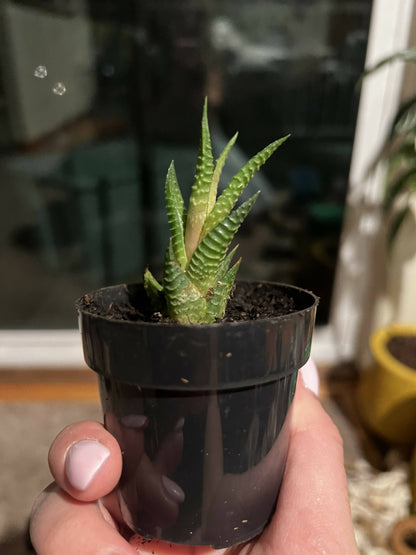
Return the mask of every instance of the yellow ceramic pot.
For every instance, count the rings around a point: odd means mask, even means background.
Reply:
[[[358,406],[364,421],[370,429],[386,440],[396,443],[416,443],[416,370],[400,362],[390,354],[387,348],[388,341],[394,336],[401,335],[416,335],[416,325],[396,324],[391,324],[375,331],[371,336],[370,345],[375,362],[371,369],[363,373],[358,389]]]
[[[411,511],[415,516],[416,514],[416,445],[413,452],[413,454],[411,464],[411,482],[412,498],[412,502]]]

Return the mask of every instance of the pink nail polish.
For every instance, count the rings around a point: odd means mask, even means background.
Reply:
[[[174,431],[177,432],[181,432],[183,429],[185,422],[185,421],[184,417],[181,417],[177,422],[174,428]]]
[[[97,472],[103,464],[110,454],[109,449],[97,441],[91,440],[82,440],[71,447],[67,454],[65,462],[65,470],[68,481],[75,489],[82,491],[89,486]]]
[[[185,499],[185,494],[178,484],[177,484],[166,476],[162,475],[161,479],[164,487],[166,491],[173,501],[177,503],[183,503]]]
[[[148,419],[146,416],[138,414],[132,414],[121,417],[120,421],[123,426],[129,428],[139,429],[143,429],[147,427],[148,423]]]
[[[307,363],[300,369],[300,373],[305,387],[312,391],[315,395],[319,395],[319,375],[316,366],[310,358]]]

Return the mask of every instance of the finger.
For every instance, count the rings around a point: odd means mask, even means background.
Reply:
[[[290,537],[291,544],[287,551],[279,551],[283,555],[287,554],[293,555],[306,553],[336,553],[340,555],[352,555],[358,553],[354,537],[344,465],[342,440],[337,428],[322,407],[318,399],[299,380],[293,407],[290,441],[286,469],[275,515],[271,524],[265,533],[264,540],[280,546]]]
[[[151,540],[147,540],[137,534],[131,537],[129,543],[136,549],[136,553],[144,555],[150,554],[165,555],[223,555],[229,552],[227,549],[214,549],[210,546],[190,546],[168,543],[155,539]]]
[[[162,442],[154,461],[154,464],[161,474],[168,476],[174,473],[181,461],[183,452],[183,444],[184,438],[183,436],[184,418],[180,418],[173,429]]]
[[[33,546],[38,555],[77,555],[81,554],[90,555],[133,555],[137,553],[119,533],[117,528],[99,502],[89,503],[80,502],[72,498],[55,484],[43,492],[36,502],[32,511],[30,533]]]
[[[299,371],[303,381],[303,384],[314,393],[317,395],[319,394],[319,376],[317,368],[311,357],[307,362]]]
[[[98,499],[106,495],[115,488],[120,478],[122,466],[122,458],[119,446],[115,438],[99,423],[86,421],[73,424],[65,428],[57,437],[50,448],[48,461],[51,471],[58,485],[74,498],[81,501],[90,501]]]
[[[151,460],[146,452],[143,431],[148,426],[147,418],[139,414],[130,414],[118,419],[113,413],[105,413],[105,424],[117,440],[123,452],[123,465],[122,484],[119,489],[119,495],[118,499],[121,513],[117,513],[117,507],[113,502],[111,506],[106,498],[106,505],[117,519],[122,518],[130,528],[146,529],[150,534],[157,534],[157,528],[166,528],[173,524],[178,516],[179,504],[183,502],[185,495],[181,488],[174,482]],[[169,440],[164,451],[168,456],[169,452],[171,457],[170,465],[175,464],[177,450],[174,446],[175,442]],[[182,436],[182,431],[178,430],[174,435]]]

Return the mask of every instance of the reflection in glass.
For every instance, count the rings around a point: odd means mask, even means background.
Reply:
[[[286,281],[312,289],[322,298],[318,318],[327,317],[346,189],[358,100],[354,87],[364,63],[371,7],[371,0],[249,1],[116,0],[21,1],[3,0],[0,6],[0,225],[2,274],[0,292],[1,313],[0,328],[75,327],[73,300],[86,291],[110,283],[139,280],[146,263],[156,267],[162,263],[168,235],[164,206],[164,177],[173,157],[182,189],[189,192],[194,173],[203,96],[209,95],[214,150],[217,154],[236,129],[241,134],[224,173],[224,179],[267,142],[290,132],[293,137],[252,182],[248,193],[261,188],[256,210],[238,238],[243,259],[239,277]]]
[[[146,537],[155,537],[171,542],[195,545],[202,544],[224,547],[245,541],[261,532],[273,513],[283,476],[288,447],[290,416],[288,392],[293,388],[297,377],[296,373],[271,382],[258,384],[242,388],[193,392],[142,388],[99,375],[100,392],[106,428],[116,437],[123,454],[123,471],[117,490],[124,522],[134,531]]]

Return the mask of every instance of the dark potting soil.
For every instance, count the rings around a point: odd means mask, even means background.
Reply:
[[[398,335],[393,337],[389,340],[387,344],[387,348],[391,355],[395,358],[400,362],[415,370],[416,370],[416,336],[402,336]]]
[[[277,286],[269,284],[238,282],[235,287],[227,306],[225,316],[221,321],[232,322],[271,318],[289,314],[304,307],[297,307],[294,299]],[[153,311],[142,286],[134,285],[126,286],[129,297],[129,302],[111,303],[108,307],[104,306],[95,295],[88,294],[83,297],[79,306],[90,313],[116,320],[157,322],[162,321],[169,323],[169,319],[163,317],[161,313]]]
[[[223,320],[231,322],[236,321],[253,320],[280,316],[294,312],[297,308],[294,299],[273,286],[267,284],[245,283],[238,283],[235,288],[227,306],[225,315]]]

